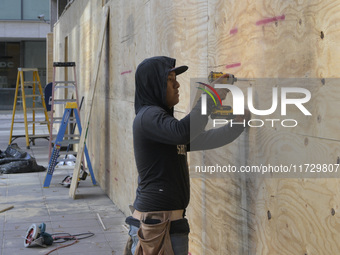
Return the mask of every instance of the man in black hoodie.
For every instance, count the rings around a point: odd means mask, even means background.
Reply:
[[[188,242],[189,226],[185,214],[185,210],[189,203],[190,193],[189,175],[186,152],[190,150],[207,149],[215,148],[229,143],[236,139],[243,131],[243,125],[235,125],[231,127],[227,125],[220,128],[207,131],[204,130],[214,104],[212,99],[207,99],[207,115],[201,115],[201,105],[199,101],[189,114],[180,121],[173,116],[174,107],[179,101],[179,90],[180,84],[176,81],[176,76],[188,70],[188,66],[175,67],[175,59],[163,56],[145,59],[137,68],[135,76],[135,111],[136,115],[133,125],[133,137],[135,158],[139,176],[133,215],[125,220],[130,226],[130,235],[133,242],[131,251],[133,255],[138,241],[137,231],[140,226],[140,221],[145,218],[146,213],[163,211],[170,212],[170,236],[172,248],[175,255],[188,255]],[[227,89],[219,89],[218,92],[222,100],[226,97]],[[238,121],[243,121],[245,116],[238,116]]]

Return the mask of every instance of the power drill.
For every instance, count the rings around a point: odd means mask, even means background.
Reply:
[[[211,119],[234,119],[235,117],[233,114],[233,110],[231,106],[226,106],[220,105],[213,108],[211,116],[210,115]],[[234,84],[234,82],[241,81],[255,81],[252,79],[240,79],[236,78],[233,74],[228,74],[225,78],[221,80],[222,85],[223,84]],[[222,72],[215,72],[211,71],[208,77],[209,82],[211,83],[225,74]]]
[[[215,72],[211,71],[208,77],[208,81],[211,83],[215,80],[219,78],[223,75],[225,74],[222,72]],[[232,74],[228,74],[228,77],[223,79],[222,83],[227,84],[234,84],[232,83],[237,82],[237,78]]]
[[[211,119],[225,119],[229,120],[230,119],[234,119],[235,117],[233,114],[233,110],[231,106],[227,105],[227,106],[222,105],[218,105],[213,108],[211,115],[210,114]],[[211,71],[208,77],[208,81],[211,83],[225,74],[222,72],[215,72]],[[237,79],[233,74],[229,74],[227,75],[229,76],[222,80],[222,83],[228,84],[232,84],[237,81]]]

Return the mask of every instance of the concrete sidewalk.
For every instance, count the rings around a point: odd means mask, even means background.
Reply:
[[[55,169],[50,188],[42,188],[46,172],[18,174],[6,174],[0,175],[0,207],[14,205],[13,209],[0,213],[0,255],[26,254],[44,254],[61,245],[55,243],[47,248],[37,247],[24,248],[24,237],[29,226],[34,223],[38,225],[44,222],[46,226],[46,232],[50,234],[62,233],[77,234],[92,232],[95,236],[80,240],[71,246],[59,249],[50,254],[78,254],[95,255],[122,254],[127,240],[127,229],[124,222],[125,217],[105,194],[99,186],[93,186],[89,176],[85,181],[81,181],[77,190],[77,200],[69,198],[69,189],[59,184],[66,175],[72,175],[72,170],[59,170]],[[36,145],[26,149],[25,138],[20,138],[14,141],[21,149],[25,150],[32,156],[36,158],[38,164],[47,167],[48,163],[48,141],[43,139],[36,140]],[[11,113],[5,112],[0,112],[0,151],[7,148],[10,131]],[[97,214],[101,217],[106,230],[103,229]],[[24,133],[20,126],[15,131]],[[73,243],[71,240],[63,244]]]

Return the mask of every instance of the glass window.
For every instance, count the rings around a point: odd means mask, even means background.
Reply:
[[[46,84],[46,42],[44,41],[25,41],[24,44],[24,67],[29,68],[38,68],[39,78],[40,76],[41,85],[44,87]],[[27,77],[28,80],[32,80],[34,78],[32,77]]]
[[[44,88],[46,81],[46,41],[22,41],[20,42],[0,42],[0,109],[12,109],[16,84],[18,69],[18,67],[31,68],[38,68],[39,75],[41,82],[42,87]],[[28,81],[32,80],[32,72],[24,72],[24,79]],[[28,89],[27,94],[31,93]],[[21,62],[23,59],[23,63]]]
[[[20,42],[0,42],[0,110],[5,109],[9,110],[13,108],[13,103],[16,84],[17,73],[17,69],[20,65]]]
[[[37,20],[38,15],[44,15],[44,19],[46,20],[50,20],[49,13],[49,2],[51,1],[43,0],[24,0],[23,3],[23,19],[26,20],[28,19]]]
[[[0,88],[16,88],[17,68],[21,66],[20,65],[20,43],[18,42],[0,42]]]
[[[7,20],[21,20],[21,0],[0,0],[0,19]]]

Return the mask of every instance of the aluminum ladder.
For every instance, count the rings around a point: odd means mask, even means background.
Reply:
[[[77,85],[76,66],[76,62],[53,62],[53,77],[51,102],[50,122],[51,124],[49,143],[49,159],[51,156],[53,145],[53,139],[55,136],[54,130],[55,124],[60,124],[62,116],[58,116],[58,112],[63,113],[65,109],[65,105],[69,102],[75,102],[77,105],[78,114],[79,112],[79,103]],[[57,69],[61,69],[62,67],[64,70],[64,74],[65,80],[56,80],[57,73]],[[73,80],[66,79],[68,76],[68,71],[71,67],[73,74]],[[67,98],[69,93],[68,89],[74,90],[73,91],[74,98]],[[69,123],[75,123],[75,119],[71,119]],[[56,109],[58,104],[60,107]],[[64,88],[64,91],[59,90]]]

